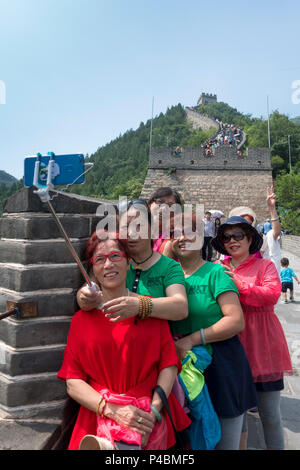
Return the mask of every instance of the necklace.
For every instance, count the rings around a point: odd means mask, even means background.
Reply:
[[[229,263],[233,271],[235,271],[236,267],[236,265],[235,267],[230,259],[230,262]]]
[[[195,272],[204,264],[205,264],[205,262],[202,258],[198,263],[194,265],[195,266],[189,269],[185,269],[185,270],[183,269],[185,276],[189,276],[193,274]]]
[[[137,266],[136,269],[140,269],[140,265],[144,264],[147,261],[151,258],[154,252],[153,251],[152,249],[150,256],[149,256],[145,259],[143,261],[137,262],[132,256],[131,258]]]

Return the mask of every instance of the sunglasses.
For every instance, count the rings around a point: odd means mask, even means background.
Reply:
[[[107,258],[109,258],[110,261],[115,262],[120,262],[124,257],[125,259],[126,255],[125,253],[120,251],[115,251],[117,252],[112,252],[108,254],[98,255],[93,256],[90,260],[90,262],[94,265],[98,265],[105,264]]]
[[[231,240],[232,239],[236,241],[240,241],[244,239],[246,236],[246,234],[244,232],[238,231],[231,234],[222,234],[222,236],[221,238],[223,243],[225,244],[230,242]]]

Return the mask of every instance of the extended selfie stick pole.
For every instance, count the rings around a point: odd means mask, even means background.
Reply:
[[[51,152],[49,152],[50,158],[48,169],[47,181],[47,185],[42,185],[38,182],[38,178],[40,166],[40,161],[41,155],[37,153],[37,159],[35,163],[33,185],[39,189],[33,192],[40,196],[41,201],[45,203],[49,209],[69,249],[83,276],[87,283],[90,289],[97,290],[95,285],[90,279],[81,261],[68,236],[55,212],[53,207],[50,201],[49,189],[53,189],[53,185],[51,182],[53,164],[55,163],[53,158],[54,154]]]

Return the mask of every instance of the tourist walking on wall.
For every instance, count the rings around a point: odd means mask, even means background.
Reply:
[[[282,288],[282,300],[284,303],[288,303],[287,296],[287,290],[289,290],[290,294],[290,301],[294,303],[294,297],[293,280],[294,278],[299,285],[300,283],[300,282],[293,270],[289,267],[289,262],[288,258],[285,257],[281,259],[281,273],[280,273]]]
[[[214,231],[214,221],[211,216],[211,214],[209,211],[205,212],[204,220],[204,241],[202,251],[202,256],[203,260],[211,261],[212,255],[212,250],[211,241],[213,237]]]
[[[243,218],[237,216],[233,216],[220,226],[216,237],[211,241],[214,248],[230,258],[222,261],[229,275],[234,281],[240,295],[240,300],[244,314],[245,328],[238,334],[245,349],[250,365],[258,396],[258,411],[262,422],[266,444],[268,449],[284,449],[284,440],[280,409],[280,391],[284,388],[283,379],[284,374],[292,374],[292,365],[286,341],[282,327],[274,311],[274,306],[277,302],[281,291],[281,284],[275,265],[270,260],[256,258],[252,255],[261,249],[263,241],[261,236],[254,227]],[[247,437],[247,424],[245,415],[242,440]]]
[[[278,273],[280,276],[281,267],[280,263],[281,257],[281,250],[279,238],[282,230],[279,216],[276,209],[276,195],[273,186],[267,188],[267,205],[270,211],[270,215],[271,229],[266,233],[264,223],[264,231],[266,239],[266,242],[262,248],[264,250],[263,255],[264,258],[270,260],[275,264]]]

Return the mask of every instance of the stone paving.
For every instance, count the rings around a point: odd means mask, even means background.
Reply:
[[[300,286],[294,281],[294,292],[295,302],[286,304],[281,303],[281,300],[276,304],[275,311],[281,323],[286,336],[294,371],[294,376],[285,377],[285,387],[281,394],[281,407],[284,429],[286,450],[300,450]],[[248,449],[264,449],[266,448],[263,436],[263,430],[257,413],[248,413],[249,430]],[[294,254],[282,249],[282,257],[288,257],[291,266],[300,281],[300,258]]]

